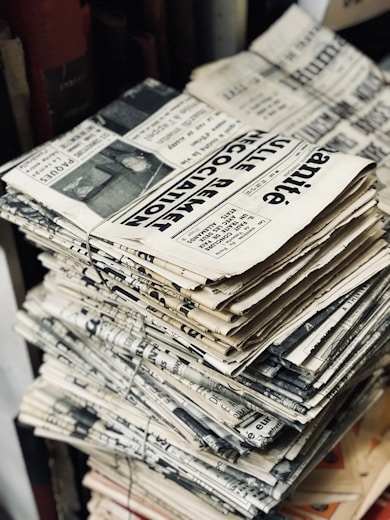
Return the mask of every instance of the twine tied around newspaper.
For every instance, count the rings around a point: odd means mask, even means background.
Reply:
[[[101,281],[109,291],[111,291],[106,281],[100,271],[93,258],[92,252],[91,241],[92,233],[98,228],[104,224],[110,221],[113,217],[121,212],[124,208],[120,208],[120,210],[118,210],[108,216],[104,218],[99,221],[86,232],[86,248],[89,261],[91,266],[95,271],[99,277]]]
[[[95,271],[99,277],[101,281],[106,287],[109,291],[110,290],[108,285],[106,281],[102,275],[93,258],[91,246],[91,236],[94,231],[99,227],[105,223],[109,221],[109,219],[114,215],[110,215],[97,223],[90,229],[86,231],[86,248],[89,261],[91,266]]]
[[[101,281],[109,291],[111,290],[100,270],[93,259],[91,244],[91,237],[94,231],[99,227],[110,220],[116,215],[122,212],[125,208],[122,207],[105,218],[102,219],[89,229],[86,234],[86,248],[88,257],[91,267],[95,270]],[[133,512],[131,510],[131,495],[134,482],[133,475],[133,468],[131,456],[126,456],[129,472],[129,485],[127,493],[127,507],[129,515],[128,516],[129,520],[132,520],[133,516]],[[145,422],[144,435],[141,448],[141,457],[140,459],[143,463],[145,460],[147,439],[149,434],[149,428],[152,417],[150,414]],[[134,370],[129,382],[129,383],[126,393],[126,399],[131,392],[134,382],[134,381],[142,362],[141,357],[134,360],[135,365]],[[141,329],[141,333],[145,333],[144,321],[142,319]],[[147,185],[139,196],[142,196],[148,187]]]
[[[96,264],[93,258],[91,244],[91,237],[93,232],[100,226],[111,219],[116,214],[123,210],[123,207],[121,209],[98,222],[87,231],[86,236],[86,248],[91,267],[93,267],[102,282],[109,291],[111,290],[97,265]],[[127,492],[127,499],[128,519],[132,520],[133,516],[131,509],[131,498],[133,485],[134,481],[133,476],[133,468],[131,456],[126,456],[129,472],[129,486]],[[144,435],[141,448],[141,461],[145,460],[147,438],[149,433],[149,426],[152,417],[149,415],[145,424]],[[139,358],[134,360],[135,366],[126,391],[126,399],[131,392],[135,378],[143,360]],[[144,325],[142,320],[141,332],[144,331]]]
[[[129,471],[129,485],[127,493],[127,508],[129,513],[128,518],[130,520],[133,518],[133,513],[131,510],[131,505],[130,505],[132,490],[134,481],[133,478],[133,471],[132,460],[130,456],[127,456],[126,459],[128,465]],[[141,461],[144,462],[145,460],[147,440],[149,433],[149,428],[152,417],[150,414],[147,418],[144,429],[144,435],[141,448]],[[130,379],[126,394],[126,399],[131,392],[134,381],[142,362],[141,358],[135,359],[135,365],[133,373]]]
[[[119,208],[111,214],[104,218],[100,220],[88,230],[86,232],[86,248],[89,261],[91,266],[95,271],[99,277],[101,281],[106,287],[110,292],[110,288],[107,283],[93,259],[91,244],[91,237],[94,231],[104,224],[108,222],[114,217],[120,214],[128,209],[134,202],[134,199],[124,206]],[[146,186],[144,186],[137,199],[143,196],[149,189],[150,181]],[[161,163],[154,173],[155,176],[162,167]]]

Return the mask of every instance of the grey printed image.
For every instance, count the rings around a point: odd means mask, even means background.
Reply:
[[[142,83],[125,92],[122,96],[106,106],[100,109],[96,115],[92,118],[93,121],[115,132],[120,135],[124,135],[141,123],[169,101],[177,96],[179,92],[172,88],[162,84],[155,80],[149,78]]]
[[[104,218],[112,214],[132,201],[166,176],[172,169],[153,155],[118,140],[111,144],[56,183],[52,187],[67,196],[86,203],[89,208]]]

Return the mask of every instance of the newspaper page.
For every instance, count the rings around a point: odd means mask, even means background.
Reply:
[[[185,87],[189,92],[213,106],[217,107],[254,126],[268,131],[276,130],[311,143],[319,143],[329,148],[348,153],[356,153],[378,162],[384,159],[390,150],[390,144],[385,127],[388,121],[387,113],[389,104],[387,89],[382,90],[371,100],[363,104],[360,110],[353,114],[347,111],[337,98],[332,99],[331,94],[326,98],[313,89],[301,84],[288,70],[281,69],[278,64],[272,64],[258,53],[246,51],[215,63],[201,67],[193,72],[192,79]],[[259,44],[257,52],[262,48]]]
[[[256,52],[244,52],[225,60],[201,67],[193,72],[192,79],[186,87],[188,91],[212,105],[232,114],[238,118],[266,130],[276,129],[288,135],[302,139],[308,142],[315,142],[344,152],[355,153],[368,157],[371,149],[371,158],[379,163],[389,152],[389,142],[387,128],[389,99],[388,90],[385,86],[367,98],[358,111],[346,110],[339,98],[332,98],[329,92],[326,97],[312,88],[299,82],[289,70],[280,69],[277,62],[271,63],[257,53],[261,52],[262,46],[260,41]],[[344,52],[340,52],[340,59],[347,60],[348,56],[344,57]],[[373,64],[379,76],[383,72]],[[310,49],[301,52],[305,56]],[[322,74],[330,74],[326,68]],[[374,141],[372,134],[377,134]],[[351,47],[346,43],[345,48]]]
[[[323,146],[358,154],[370,158],[377,163],[379,207],[385,212],[389,213],[388,192],[390,183],[389,140],[388,124],[389,116],[389,84],[385,71],[344,40],[330,30],[316,24],[303,10],[293,5],[269,30],[255,40],[249,48],[285,71],[291,78],[299,82],[301,86],[323,100],[326,105],[340,114],[344,120],[319,140]],[[363,12],[368,9],[382,8],[379,2],[374,6],[359,2],[359,4],[344,6],[345,11]],[[300,27],[303,32],[297,31],[292,28]]]
[[[54,209],[85,231],[117,211],[174,172],[197,163],[234,136],[242,133],[243,125],[229,115],[218,112],[192,96],[181,94],[154,80],[149,79],[132,89],[93,116],[66,133],[38,148],[24,161],[16,166],[3,176],[3,180],[9,185],[32,196],[46,206]]]
[[[303,88],[298,81],[293,78],[286,72],[265,60],[262,56],[249,51],[244,51],[232,57],[199,67],[191,75],[192,80],[186,85],[186,90],[213,106],[233,115],[257,128],[269,131],[276,131],[311,142],[317,142],[318,138],[335,127],[342,120],[341,115],[331,107],[327,107],[324,102],[309,91]]]
[[[303,84],[287,69],[280,68],[278,61],[271,63],[262,56],[263,41],[261,38],[255,52],[243,52],[229,58],[199,67],[193,72],[191,80],[185,88],[193,95],[249,124],[267,131],[273,130],[312,143],[316,143],[328,148],[365,157],[377,163],[377,180],[378,206],[383,211],[389,214],[390,166],[390,144],[388,127],[390,108],[388,84],[384,82],[379,89],[367,89],[366,97],[361,94],[363,102],[358,110],[350,110],[340,98],[333,98],[332,93],[326,92],[326,97],[309,85]],[[351,46],[345,42],[338,59],[349,64],[346,50]],[[310,59],[311,46],[299,51],[306,60]],[[327,76],[334,73],[326,67],[320,74]],[[382,71],[373,63],[377,76],[382,76]],[[317,41],[320,31],[313,39]],[[288,11],[284,16],[289,17]],[[363,63],[367,59],[362,57]],[[270,30],[272,35],[273,25]]]
[[[280,67],[287,72],[303,86],[320,94],[323,99],[333,103],[338,103],[349,116],[353,114],[371,100],[385,87],[386,83],[383,73],[371,60],[328,28],[322,26],[316,22],[304,11],[296,5],[292,5],[271,27],[251,43],[250,50],[259,54],[270,62]]]

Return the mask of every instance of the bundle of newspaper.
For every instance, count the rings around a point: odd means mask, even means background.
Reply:
[[[338,153],[294,138],[253,129],[185,93],[180,93],[149,79],[65,135],[33,151],[3,176],[8,191],[0,200],[0,215],[14,223],[43,251],[39,258],[48,271],[42,284],[29,292],[16,324],[18,332],[45,352],[41,374],[22,400],[20,420],[35,427],[37,434],[73,443],[108,464],[124,464],[129,457],[152,470],[157,483],[161,475],[188,490],[196,503],[201,498],[216,517],[221,513],[234,517],[255,518],[274,509],[298,484],[348,428],[381,393],[388,326],[389,252],[377,206],[373,163],[364,158]]]
[[[337,34],[319,24],[297,5],[293,4],[270,28],[253,41],[248,50],[225,59],[202,66],[193,71],[192,78],[186,89],[197,97],[245,122],[267,131],[278,132],[329,148],[366,157],[378,163],[377,172],[379,183],[379,201],[381,209],[390,214],[390,97],[389,74]]]

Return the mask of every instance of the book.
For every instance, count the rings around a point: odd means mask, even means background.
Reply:
[[[70,0],[65,4],[43,0],[38,1],[4,0],[0,5],[1,13],[9,22],[12,30],[21,41],[25,50],[27,74],[31,90],[31,106],[37,142],[43,142],[71,128],[91,113],[93,105],[93,93],[92,72],[90,60],[89,21],[89,5],[80,6],[79,0]]]
[[[15,151],[11,151],[8,159],[21,152],[26,152],[34,146],[34,134],[32,126],[31,115],[30,90],[26,73],[24,50],[20,39],[12,36],[9,24],[4,19],[0,26],[0,50],[4,85],[6,90],[4,96],[9,98],[10,112],[13,121],[11,124],[14,129],[9,128],[5,137],[6,143],[16,133],[16,146]],[[7,135],[9,130],[10,136]]]
[[[169,8],[173,1],[161,0],[144,0],[144,6],[145,22],[146,30],[152,37],[151,39],[155,41],[155,63],[156,69],[153,77],[165,83],[170,84],[177,71],[172,68],[171,57],[169,45],[169,40],[170,34],[168,24],[170,16]]]
[[[7,86],[2,68],[0,68],[0,110],[2,115],[0,125],[0,137],[1,141],[0,152],[0,163],[2,164],[10,160],[18,155],[20,151],[17,133],[7,89]]]
[[[170,0],[167,5],[168,13],[167,18],[169,51],[171,70],[171,78],[170,83],[174,88],[183,89],[190,76],[192,70],[198,65],[200,60],[198,43],[199,37],[197,30],[196,19],[196,0]]]
[[[132,69],[130,65],[127,20],[126,14],[113,6],[109,7],[103,4],[95,3],[91,3],[91,37],[98,103],[102,105],[106,104],[119,95],[131,85]]]
[[[133,2],[131,6],[121,2],[107,2],[103,0],[94,0],[90,2],[91,16],[91,37],[95,78],[98,105],[103,106],[119,96],[129,88],[147,77],[158,78],[160,74],[160,55],[162,51],[161,37],[157,38],[154,32],[154,26],[157,22],[157,13],[153,14],[156,23],[149,22],[146,15],[147,7],[141,2]]]

